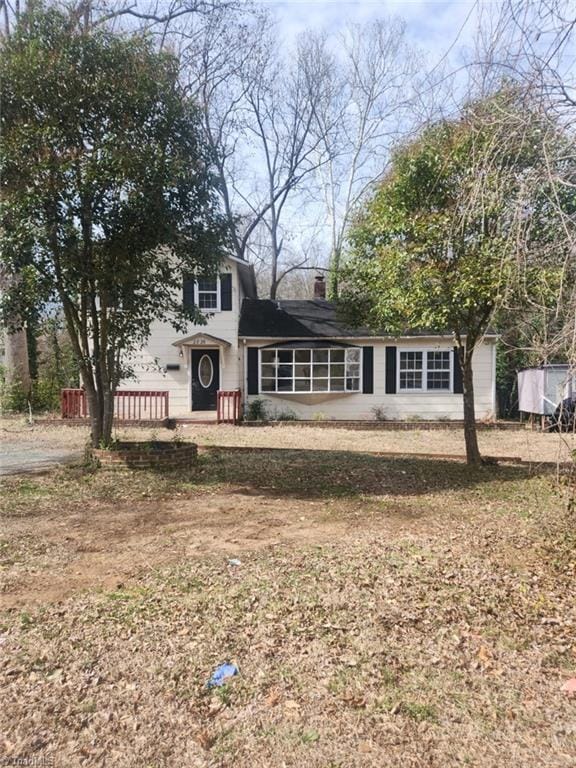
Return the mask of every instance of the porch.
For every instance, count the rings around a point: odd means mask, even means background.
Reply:
[[[116,423],[136,424],[147,423],[167,424],[169,420],[175,420],[180,423],[202,423],[206,424],[217,423],[238,424],[242,419],[242,402],[240,389],[233,390],[218,390],[216,394],[216,409],[170,412],[169,392],[164,390],[120,390],[115,393],[114,404],[114,419]],[[85,389],[61,389],[61,418],[67,420],[82,421],[89,419],[89,409]]]

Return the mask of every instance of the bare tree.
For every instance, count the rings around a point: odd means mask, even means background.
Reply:
[[[411,82],[419,61],[405,41],[405,27],[399,20],[380,20],[364,26],[350,25],[340,37],[309,33],[301,36],[291,61],[279,47],[272,18],[262,10],[244,9],[230,13],[229,8],[199,20],[205,32],[191,36],[182,53],[186,77],[204,111],[205,129],[218,159],[221,194],[230,224],[230,235],[236,255],[261,263],[270,280],[270,296],[275,297],[283,278],[297,269],[310,266],[309,250],[293,222],[323,220],[325,249],[330,255],[333,294],[337,292],[337,275],[347,227],[353,210],[370,182],[382,171],[401,127],[406,130]],[[326,261],[317,255],[316,263]]]
[[[309,35],[306,42],[311,71],[315,61],[323,59],[330,83],[324,90],[325,96],[315,117],[318,135],[326,161],[319,166],[317,175],[329,230],[330,270],[329,289],[334,298],[338,293],[338,279],[347,228],[354,210],[370,185],[385,171],[393,144],[400,134],[408,133],[412,121],[409,112],[420,57],[407,44],[405,23],[396,18],[383,18],[362,25],[350,23],[333,42],[320,35]],[[328,51],[331,42],[335,43],[333,54]]]
[[[246,258],[251,237],[261,221],[261,216],[254,216],[248,211],[239,210],[236,187],[241,186],[245,171],[239,155],[246,138],[247,107],[246,102],[249,79],[244,72],[262,59],[267,43],[270,20],[267,14],[257,11],[252,7],[232,10],[222,8],[211,15],[182,28],[179,46],[183,71],[182,76],[202,111],[204,128],[209,143],[213,150],[223,204],[229,224],[230,237],[236,256]]]
[[[86,31],[99,26],[120,27],[134,33],[153,33],[165,37],[179,20],[190,15],[208,15],[225,7],[238,6],[241,0],[167,0],[155,0],[144,6],[133,0],[54,0],[53,5],[69,14],[71,21]],[[2,21],[0,36],[8,37],[12,32],[16,23],[27,10],[38,4],[37,0],[0,0],[0,17]]]
[[[295,212],[301,202],[304,186],[327,158],[327,143],[318,130],[317,115],[326,96],[325,89],[331,86],[326,57],[311,55],[304,38],[298,41],[297,50],[290,60],[277,44],[277,31],[270,16],[261,10],[244,8],[236,12],[236,24],[231,24],[231,13],[214,14],[206,20],[203,35],[191,34],[189,44],[182,49],[185,76],[203,111],[206,133],[216,155],[221,193],[229,224],[231,239],[236,256],[264,264],[270,280],[269,293],[273,299],[283,278],[307,262],[307,257],[295,258],[293,250],[286,247],[292,228],[284,224]],[[329,123],[324,130],[331,130],[335,124]]]
[[[571,115],[568,119],[573,124],[576,102],[576,68],[574,64],[574,47],[576,43],[576,2],[572,0],[503,0],[493,32],[493,38],[503,50],[501,64],[509,70],[512,76],[531,88],[532,93],[539,93],[548,109],[554,108],[557,113]]]
[[[573,171],[576,143],[574,128],[576,124],[576,68],[574,58],[576,47],[576,0],[504,0],[490,30],[491,47],[485,46],[481,60],[490,62],[492,69],[511,80],[524,90],[525,98],[538,106],[549,127],[550,140],[544,139],[546,161],[538,183],[550,187],[549,205],[551,218],[557,222],[557,236],[554,253],[533,254],[524,262],[522,274],[527,275],[536,257],[544,269],[554,263],[556,267],[555,276],[544,287],[540,302],[532,299],[518,343],[534,354],[539,363],[568,356],[576,369],[576,206],[570,203],[576,192],[576,182]],[[563,130],[563,142],[556,139],[558,126]]]
[[[501,373],[512,387],[518,367],[568,360],[576,372],[576,230],[575,179],[576,70],[574,66],[574,53],[576,41],[576,2],[572,0],[502,0],[498,7],[488,3],[482,7],[474,48],[469,56],[464,70],[453,72],[451,80],[461,79],[467,96],[483,95],[511,85],[524,105],[524,121],[528,124],[530,114],[538,114],[540,133],[538,141],[543,156],[537,173],[523,179],[526,201],[518,210],[518,221],[525,223],[535,212],[527,201],[538,198],[543,208],[540,212],[548,230],[547,236],[529,240],[530,230],[520,226],[507,246],[513,248],[516,260],[514,279],[508,286],[496,322],[501,334]],[[512,133],[505,128],[511,117],[503,111],[492,118],[503,123],[503,141]]]

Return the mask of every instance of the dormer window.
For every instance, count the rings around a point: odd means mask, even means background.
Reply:
[[[220,298],[221,294],[220,285],[220,278],[199,279],[195,284],[195,302],[199,309],[209,311],[220,311]]]

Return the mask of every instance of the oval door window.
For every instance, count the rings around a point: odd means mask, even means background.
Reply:
[[[211,357],[207,355],[203,355],[200,360],[198,366],[198,377],[202,386],[207,389],[212,382],[214,373],[213,363]]]

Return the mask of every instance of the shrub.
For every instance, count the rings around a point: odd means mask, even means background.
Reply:
[[[43,320],[40,326],[37,341],[37,370],[33,379],[30,393],[19,384],[7,385],[4,366],[0,366],[0,411],[5,412],[28,412],[30,408],[36,413],[41,412],[58,411],[60,407],[60,389],[67,387],[77,387],[79,380],[79,369],[73,353],[71,344],[62,326],[62,317],[57,314]]]
[[[10,384],[6,383],[6,374],[4,366],[0,366],[0,410],[2,413],[7,412],[25,412],[28,408],[28,395],[21,383],[17,382]]]
[[[266,400],[262,398],[256,398],[249,402],[246,415],[248,421],[268,421],[268,416],[266,404]]]
[[[42,412],[57,411],[60,406],[60,383],[52,377],[42,377],[32,382],[31,391],[26,391],[21,383],[6,384],[5,373],[2,369],[0,375],[0,411],[10,413],[17,413],[28,412],[29,408],[34,412]]]
[[[387,421],[387,417],[385,409],[383,406],[376,406],[372,408],[372,412],[374,415],[375,420],[380,421]]]
[[[288,410],[286,411],[282,411],[275,416],[278,421],[297,421],[298,417],[296,413],[292,411]]]
[[[290,409],[277,411],[276,409],[270,417],[270,418],[279,421],[295,421],[299,419],[296,413]]]

